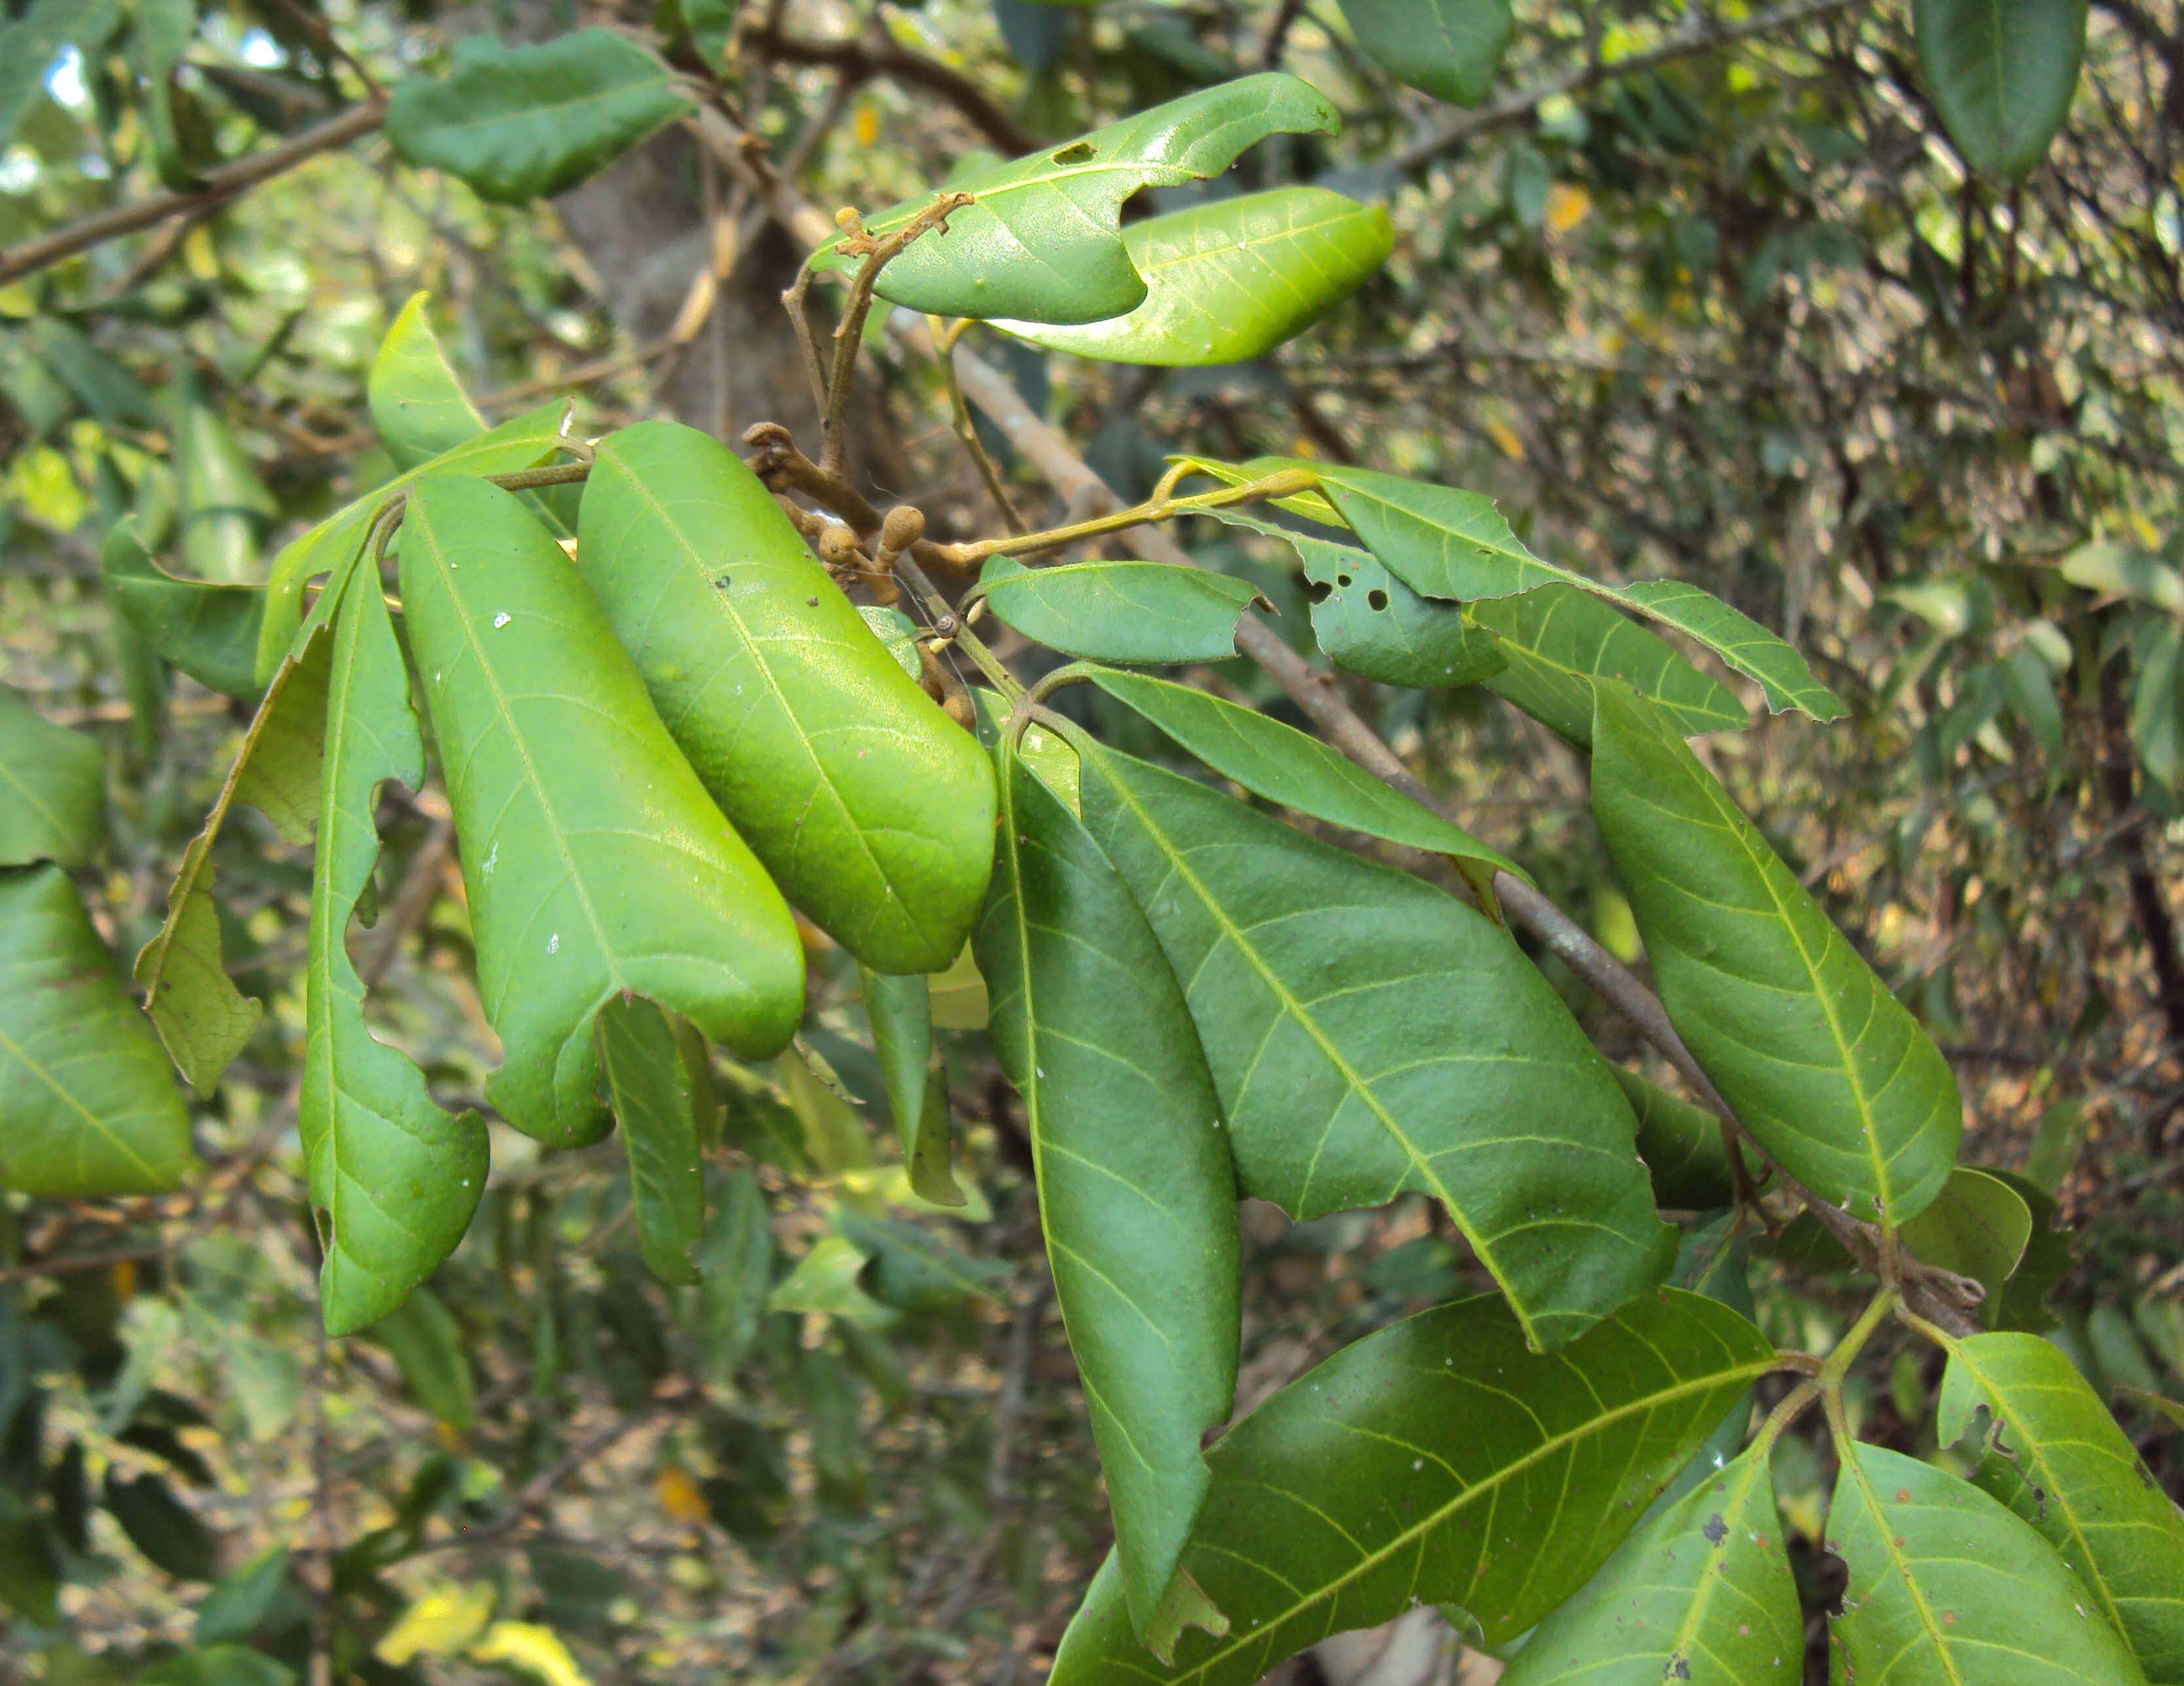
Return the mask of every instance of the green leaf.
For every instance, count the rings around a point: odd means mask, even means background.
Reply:
[[[1144,1633],[1160,1608],[1208,1482],[1200,1441],[1231,1411],[1240,1340],[1235,1185],[1220,1132],[1222,1114],[1184,1003],[1131,893],[1080,824],[1003,743],[1001,833],[994,889],[975,938],[978,963],[991,991],[992,1038],[1005,1070],[1025,1102],[1040,1212],[1059,1302],[1078,1367],[1116,1524],[1130,1625]]]
[[[872,1290],[882,1302],[910,1311],[940,1310],[970,1299],[1000,1302],[1011,1269],[1005,1260],[976,1258],[945,1243],[920,1226],[872,1216],[847,1205],[836,1208],[835,1222],[844,1236],[872,1257]]]
[[[438,81],[415,75],[398,82],[389,102],[385,131],[395,150],[409,164],[445,170],[489,201],[515,205],[559,193],[602,169],[669,120],[690,114],[695,105],[657,56],[604,27],[577,30],[537,45],[509,46],[483,36],[459,43],[449,74]]]
[[[1993,1332],[1953,1342],[1936,1411],[1941,1444],[1955,1444],[1972,1429],[1975,1408],[1986,1409],[1995,1431],[1983,1438],[1975,1481],[2045,1539],[2091,1591],[2099,1612],[2125,1637],[2153,1686],[2184,1683],[2184,1513],[2163,1492],[2108,1409],[2059,1348],[2033,1334]]]
[[[2114,543],[2092,543],[2080,546],[2064,558],[2058,570],[2065,581],[2103,595],[2142,601],[2173,615],[2184,615],[2184,575],[2154,554],[2130,545]]]
[[[1663,1004],[1698,1061],[1760,1146],[1828,1200],[1853,1205],[1857,1216],[1900,1225],[1934,1200],[1953,1166],[1963,1123],[1954,1075],[1929,1037],[1853,949],[1661,714],[1618,685],[1599,685],[1591,767],[1593,812],[1638,921]]]
[[[1986,1290],[1988,1307],[1997,1308],[2007,1281],[2023,1256],[2031,1237],[2033,1220],[2025,1201],[2001,1177],[1978,1169],[1960,1166],[1953,1171],[1930,1205],[1903,1225],[1903,1242],[1922,1263],[1936,1266],[1979,1281]]]
[[[174,383],[173,467],[176,485],[176,535],[184,566],[194,576],[219,584],[249,582],[259,565],[259,526],[278,513],[276,504],[226,423],[201,398],[195,378],[186,375]]]
[[[1312,622],[1318,645],[1337,665],[1368,679],[1418,689],[1455,688],[1477,682],[1500,671],[1505,662],[1496,638],[1471,626],[1462,605],[1423,598],[1365,550],[1286,528],[1232,508],[1206,511],[1223,522],[1281,539],[1295,548],[1312,589]]]
[[[1466,107],[1478,105],[1490,90],[1513,33],[1513,19],[1509,0],[1341,0],[1341,8],[1363,50],[1397,79],[1449,102]]]
[[[2140,614],[2131,628],[2132,653],[2131,731],[2142,766],[2149,779],[2172,792],[2184,785],[2184,623],[2150,612]]]
[[[44,92],[46,78],[64,51],[73,45],[88,59],[112,35],[120,18],[119,0],[34,0],[24,14],[0,26],[0,148],[12,141],[20,119]]]
[[[414,1399],[436,1419],[459,1433],[476,1426],[475,1384],[465,1336],[460,1323],[436,1294],[422,1286],[414,1288],[397,1310],[370,1325],[367,1338],[387,1350]]]
[[[722,1182],[710,1217],[692,1255],[699,1273],[700,1344],[708,1377],[718,1386],[732,1385],[744,1354],[756,1335],[769,1291],[773,1249],[766,1196],[749,1171],[739,1171]]]
[[[259,807],[285,841],[298,846],[309,840],[320,780],[331,641],[323,636],[333,604],[324,598],[272,676],[203,828],[187,847],[169,893],[165,921],[134,962],[134,979],[146,992],[145,1008],[175,1064],[199,1096],[208,1096],[254,1029],[263,1007],[237,988],[226,973],[218,912],[211,894],[216,872],[212,852],[237,800]]]
[[[1386,261],[1394,235],[1385,211],[1323,188],[1294,185],[1264,192],[1219,199],[1132,223],[1122,231],[1125,251],[1149,290],[1135,310],[1102,321],[1067,326],[1000,319],[992,326],[1050,349],[1112,362],[1170,366],[1228,365],[1261,358],[1311,325],[1350,294]]]
[[[483,1192],[488,1168],[487,1126],[474,1112],[450,1116],[433,1099],[416,1065],[374,1036],[364,1020],[365,983],[348,956],[347,932],[381,854],[375,820],[380,788],[387,781],[421,790],[426,756],[402,656],[375,570],[351,574],[334,616],[326,697],[316,867],[312,886],[306,988],[307,1047],[297,1118],[323,1258],[320,1283],[322,1317],[329,1334],[349,1333],[387,1315],[454,1249]]]
[[[2057,1320],[2046,1304],[2053,1288],[2076,1264],[2067,1228],[2056,1225],[2059,1205],[2053,1195],[2019,1173],[2003,1171],[1990,1173],[2009,1186],[2027,1205],[2031,1221],[2031,1236],[2022,1257],[2001,1294],[1991,1299],[1986,1309],[1986,1320],[1992,1327],[2042,1334],[2057,1327]]]
[[[2083,58],[2087,16],[2085,0],[1913,0],[1914,31],[1921,76],[1955,146],[1975,171],[2006,178],[2022,176],[2041,161],[2066,118]]]
[[[681,1285],[699,1280],[691,1251],[705,1224],[703,1172],[692,1087],[672,1028],[658,1005],[640,998],[621,997],[601,1007],[595,1022],[599,1061],[627,1157],[640,1249],[649,1271],[661,1282]]]
[[[1829,1541],[1849,1570],[1841,1615],[1831,1624],[1836,1678],[1937,1686],[2144,1686],[2145,1678],[2113,1628],[2084,1605],[2085,1589],[2036,1532],[1981,1490],[1928,1464],[1877,1446],[1846,1444],[1829,1517]]]
[[[1839,718],[1846,710],[1841,700],[1814,678],[1802,657],[1779,637],[1696,587],[1670,579],[1614,587],[1538,559],[1517,537],[1489,497],[1349,466],[1295,462],[1317,474],[1327,495],[1374,555],[1423,595],[1469,603],[1514,597],[1553,583],[1572,586],[1688,635],[1731,668],[1759,682],[1773,710],[1796,708],[1822,721]]]
[[[42,865],[0,872],[0,1188],[43,1197],[85,1198],[160,1193],[175,1188],[197,1167],[187,1113],[156,1044],[136,1013],[71,881],[60,866]]]
[[[925,313],[1048,324],[1099,323],[1137,309],[1150,292],[1126,246],[1118,220],[1122,204],[1143,188],[1175,186],[1220,174],[1245,149],[1274,133],[1334,133],[1340,123],[1332,103],[1293,75],[1271,71],[1199,91],[1075,139],[1018,159],[967,172],[947,184],[976,201],[950,214],[945,230],[921,236],[888,265],[876,283],[879,297]],[[878,237],[906,224],[933,203],[930,192],[867,218],[866,229]],[[852,272],[862,260],[844,255],[838,237],[813,253],[816,268]]]
[[[1662,1681],[1688,1681],[1709,1686],[1796,1686],[1803,1678],[1803,1619],[1777,1515],[1767,1446],[1739,1456],[1633,1534],[1585,1590],[1540,1624],[1502,1679],[1504,1686],[1649,1686]]]
[[[822,1235],[788,1276],[774,1286],[766,1301],[766,1310],[841,1318],[853,1326],[873,1333],[885,1332],[899,1321],[897,1312],[866,1294],[857,1281],[869,1261],[869,1255],[840,1234]]]
[[[247,1640],[267,1619],[289,1583],[291,1555],[287,1547],[274,1546],[220,1577],[196,1606],[191,1639],[199,1648]]]
[[[131,1686],[294,1686],[296,1677],[292,1669],[261,1651],[240,1644],[216,1644],[169,1656],[135,1676]]]
[[[1662,1278],[1674,1249],[1674,1233],[1658,1222],[1633,1144],[1634,1121],[1609,1071],[1552,989],[1502,928],[1439,888],[1315,841],[1220,793],[1107,748],[1083,738],[1084,822],[1128,883],[1184,989],[1213,1076],[1244,1192],[1273,1201],[1300,1221],[1424,1191],[1440,1201],[1510,1299],[1527,1338],[1542,1349],[1561,1344]]]
[[[357,564],[375,514],[391,499],[429,478],[440,476],[485,476],[518,471],[539,465],[564,437],[570,407],[562,400],[547,403],[393,478],[346,505],[284,547],[276,557],[267,582],[257,652],[257,673],[267,678],[290,650],[303,617],[303,593],[309,579],[328,574],[324,594],[337,592],[349,569]]]
[[[1228,487],[1265,478],[1295,465],[1293,459],[1265,456],[1235,464],[1188,453],[1174,453],[1165,459],[1171,465],[1182,465],[1195,474],[1208,476]],[[1319,490],[1308,488],[1268,500],[1268,506],[1339,531],[1346,529],[1346,522]],[[1206,509],[1198,513],[1228,521],[1242,513],[1232,506],[1228,509]],[[1285,529],[1279,536],[1288,537]]]
[[[1673,1095],[1635,1073],[1617,1066],[1613,1071],[1637,1119],[1636,1149],[1646,1166],[1656,1203],[1663,1209],[1702,1211],[1725,1208],[1732,1203],[1735,1189],[1720,1121],[1712,1112]]]
[[[1526,1630],[1582,1583],[1774,1356],[1764,1338],[1736,1311],[1695,1295],[1667,1289],[1630,1305],[1552,1355],[1535,1355],[1506,1305],[1488,1296],[1432,1310],[1359,1340],[1274,1394],[1209,1453],[1214,1482],[1184,1566],[1232,1621],[1226,1637],[1186,1636],[1171,1667],[1154,1667],[1123,1619],[1112,1562],[1103,1567],[1061,1642],[1050,1686],[1247,1686],[1281,1660],[1334,1633],[1389,1621],[1418,1601],[1454,1604],[1473,1615],[1492,1645]]]
[[[1485,681],[1487,688],[1582,748],[1591,747],[1595,678],[1618,679],[1665,711],[1684,733],[1744,729],[1749,721],[1745,705],[1724,684],[1689,664],[1663,641],[1640,628],[1609,603],[1575,587],[1547,585],[1515,597],[1473,602],[1465,609],[1473,623],[1494,635],[1505,665]]]
[[[105,833],[105,756],[98,738],[49,722],[11,689],[0,685],[0,867],[18,866],[47,859],[70,868],[86,866],[103,843]]]
[[[991,765],[972,736],[951,721],[902,670],[812,556],[763,485],[733,454],[698,430],[657,421],[624,429],[601,443],[582,499],[579,565],[685,755],[789,899],[874,971],[904,974],[940,970],[956,958],[976,917],[991,872],[994,804]]]
[[[1234,628],[1260,594],[1250,583],[1207,569],[1140,560],[1106,560],[1030,567],[1006,555],[989,557],[970,597],[984,598],[997,618],[1025,637],[1067,654],[1090,659],[1141,663],[1187,663],[1222,660],[1235,654]]]
[[[667,734],[600,609],[554,542],[511,494],[480,480],[439,478],[416,488],[400,536],[400,573],[410,639],[446,771],[476,945],[482,997],[505,1052],[487,1093],[512,1124],[557,1145],[595,1139],[601,1125],[592,1017],[615,993],[644,994],[745,1058],[768,1056],[786,1044],[801,1016],[803,966],[792,917],[760,867],[720,816]]]
[[[201,178],[191,166],[175,120],[173,76],[194,36],[198,21],[197,0],[134,0],[130,43],[131,68],[145,83],[145,96],[140,108],[157,171],[164,186],[183,192],[198,186]]]
[[[163,1478],[148,1472],[124,1480],[115,1468],[109,1467],[103,1486],[104,1505],[131,1543],[154,1566],[180,1579],[209,1583],[218,1576],[219,1541],[201,1519],[178,1500]]]
[[[861,969],[861,979],[877,1056],[900,1140],[911,1187],[922,1199],[940,1206],[961,1207],[965,1200],[951,1171],[952,1136],[944,1064],[934,1038],[928,980],[924,975],[887,976]]]
[[[1103,671],[1090,675],[1093,683],[1135,711],[1211,768],[1262,798],[1329,823],[1421,850],[1450,856],[1483,887],[1496,871],[1529,879],[1513,861],[1401,794],[1319,740],[1259,712],[1181,685],[1145,676]]]
[[[899,608],[878,605],[858,605],[858,614],[906,676],[916,680],[923,670],[917,643],[917,626]]]
[[[114,526],[102,547],[101,576],[120,609],[161,657],[212,690],[244,701],[255,700],[265,688],[256,677],[255,654],[265,598],[262,587],[186,579],[160,570],[142,542],[133,517]]]
[[[486,425],[448,364],[428,319],[429,292],[414,293],[391,326],[373,360],[368,380],[368,400],[376,428],[398,469],[412,469],[486,432]]]

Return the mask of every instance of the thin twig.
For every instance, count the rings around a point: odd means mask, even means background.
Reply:
[[[845,209],[838,220],[845,234],[838,248],[842,254],[864,258],[851,282],[841,317],[833,331],[834,353],[822,415],[821,469],[838,476],[846,465],[847,410],[858,356],[878,279],[886,265],[925,233],[946,231],[948,215],[972,202],[968,193],[944,193],[900,227],[877,239],[865,231],[854,210]],[[811,274],[813,266],[807,264],[804,275]]]
[[[1028,522],[1016,508],[998,467],[979,437],[955,370],[953,349],[964,331],[972,324],[967,318],[943,329],[934,319],[928,318],[928,330],[933,334],[950,404],[952,430],[972,461],[989,495],[1012,533],[1021,535],[1030,531]]]

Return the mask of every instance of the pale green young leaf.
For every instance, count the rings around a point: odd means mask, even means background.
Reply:
[[[1332,1633],[1386,1622],[1421,1601],[1457,1605],[1475,1618],[1492,1644],[1526,1630],[1583,1583],[1774,1357],[1767,1341],[1736,1311],[1693,1294],[1669,1289],[1634,1302],[1553,1355],[1535,1355],[1506,1304],[1490,1296],[1438,1308],[1365,1337],[1273,1395],[1208,1454],[1214,1479],[1184,1566],[1231,1621],[1226,1636],[1184,1635],[1171,1666],[1157,1666],[1129,1631],[1111,1558],[1063,1638],[1050,1686],[1249,1686],[1275,1664]]]
[[[508,45],[482,35],[460,42],[446,77],[408,76],[397,84],[388,105],[385,133],[398,155],[410,164],[446,170],[488,200],[515,205],[560,192],[604,167],[663,125],[693,110],[693,102],[660,58],[634,42],[605,28],[586,28],[533,45]]]
[[[1490,88],[1513,31],[1513,19],[1509,0],[1341,0],[1341,8],[1363,50],[1398,80],[1462,107],[1478,105]]]
[[[486,425],[448,364],[428,318],[429,292],[415,292],[395,318],[375,356],[368,378],[367,398],[374,424],[398,469],[412,469],[487,431]]]
[[[1236,1195],[1217,1100],[1184,1002],[1131,893],[1078,821],[1005,743],[1000,755],[1002,812],[995,882],[975,940],[978,963],[990,988],[993,1041],[1008,1077],[1024,1099],[1040,1212],[1059,1302],[1083,1384],[1120,1544],[1128,1626],[1145,1633],[1161,1606],[1207,1484],[1201,1438],[1231,1411],[1240,1341]]]
[[[1592,806],[1608,852],[1630,899],[1663,1003],[1684,1040],[1758,1144],[1828,1200],[1847,1203],[1858,1216],[1900,1225],[1934,1200],[1953,1165],[1963,1120],[1954,1077],[1931,1039],[1855,950],[1660,712],[1616,684],[1598,686],[1591,772]]]
[[[2067,114],[2084,53],[2088,9],[2086,0],[1913,0],[1912,17],[1920,75],[1953,143],[1975,171],[2006,179],[2024,175],[2042,159]]]
[[[1235,654],[1234,627],[1259,595],[1250,583],[1209,570],[1142,560],[1111,560],[1057,564],[1034,568],[998,554],[987,560],[972,595],[984,599],[997,619],[1036,643],[1084,659],[1167,665],[1222,660]]]
[[[910,1185],[920,1198],[941,1206],[961,1207],[965,1200],[952,1173],[952,1134],[944,1064],[935,1040],[928,979],[925,975],[890,976],[859,970],[878,1060],[901,1143]]]
[[[1620,681],[1667,713],[1687,733],[1744,729],[1749,720],[1745,705],[1719,681],[1691,665],[1666,643],[1635,624],[1611,604],[1575,587],[1545,586],[1514,597],[1478,601],[1465,606],[1470,621],[1494,636],[1504,665],[1484,682],[1487,688],[1582,748],[1591,746],[1594,680],[1603,677]]]
[[[18,866],[47,860],[74,869],[86,865],[98,852],[105,837],[105,760],[98,739],[49,721],[11,689],[0,685],[0,867]]]
[[[265,597],[262,587],[181,578],[159,568],[141,540],[134,518],[118,522],[105,539],[101,554],[101,578],[120,611],[163,659],[214,691],[242,700],[254,700],[265,690],[255,672],[255,653]]]
[[[1387,212],[1323,188],[1291,185],[1264,192],[1222,198],[1132,223],[1122,231],[1126,253],[1149,290],[1137,309],[1106,320],[1069,326],[997,319],[993,326],[1047,348],[1102,360],[1163,366],[1220,365],[1256,359],[1300,332],[1352,292],[1385,261],[1393,242]]]
[[[2184,1683],[2184,1515],[2161,1489],[2109,1411],[2059,1349],[2031,1333],[1981,1333],[1952,1344],[1937,1409],[1937,1430],[1942,1444],[1956,1444],[1975,1427],[1975,1411],[1985,1409],[1994,1430],[1982,1442],[1975,1481],[2045,1539],[2081,1581],[2100,1613],[2124,1636],[2153,1686]]]
[[[600,1067],[627,1155],[639,1248],[649,1271],[661,1282],[682,1285],[699,1280],[691,1252],[705,1224],[702,1164],[693,1091],[673,1029],[658,1005],[641,998],[621,996],[601,1007],[594,1021]]]
[[[1340,125],[1334,105],[1305,83],[1284,73],[1267,72],[1206,88],[1026,157],[961,174],[947,185],[975,201],[950,214],[945,230],[921,236],[881,272],[878,295],[914,311],[1046,324],[1099,323],[1137,309],[1149,292],[1126,248],[1118,218],[1123,203],[1145,187],[1172,186],[1217,175],[1248,147],[1275,133],[1333,133]],[[878,213],[865,222],[869,233],[881,236],[908,223],[933,202],[930,192]],[[838,237],[815,252],[811,262],[821,269],[850,271],[862,260],[843,253]]]
[[[1560,1345],[1661,1279],[1674,1251],[1674,1233],[1659,1222],[1633,1144],[1635,1123],[1611,1073],[1555,993],[1500,926],[1433,885],[1322,843],[1217,791],[1107,748],[1083,738],[1084,823],[1128,882],[1180,980],[1213,1075],[1243,1189],[1305,1220],[1421,1191],[1436,1198],[1509,1297],[1525,1337],[1540,1349]]]
[[[72,881],[60,866],[45,864],[0,871],[0,1188],[36,1196],[81,1199],[161,1193],[176,1187],[197,1167],[185,1106],[152,1037],[134,1008]]]
[[[2114,1627],[2086,1602],[2086,1589],[2040,1534],[1983,1491],[1932,1466],[1875,1445],[1846,1444],[1829,1516],[1829,1543],[1849,1571],[1841,1614],[1830,1625],[1838,1679],[1887,1681],[1903,1686],[2145,1686],[2146,1678]]]
[[[437,478],[412,495],[399,543],[402,600],[454,813],[485,1010],[504,1043],[504,1063],[487,1086],[488,1097],[516,1127],[557,1144],[595,1139],[603,1126],[592,1021],[599,1008],[622,991],[648,997],[744,1057],[765,1056],[785,1046],[801,1017],[804,968],[792,917],[756,860],[722,818],[667,733],[600,608],[554,541],[511,494],[478,479]]]

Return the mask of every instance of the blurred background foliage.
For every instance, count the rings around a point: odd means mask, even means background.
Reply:
[[[2152,1397],[2184,1391],[2184,960],[2175,927],[2184,857],[2184,11],[2170,0],[2095,0],[2079,90],[2048,159],[2014,183],[1967,175],[1922,85],[1904,4],[1518,3],[1508,55],[1483,103],[1463,111],[1392,81],[1325,0],[930,0],[916,3],[370,0],[10,0],[11,31],[67,14],[37,53],[0,53],[0,248],[285,143],[490,31],[525,40],[599,21],[649,33],[766,137],[773,164],[822,206],[883,204],[941,179],[967,153],[1013,153],[1249,70],[1280,64],[1330,94],[1346,117],[1340,137],[1278,137],[1209,192],[1317,180],[1389,206],[1395,257],[1329,320],[1260,364],[1184,372],[1098,366],[973,332],[1119,491],[1142,494],[1172,449],[1351,459],[1492,492],[1534,549],[1611,577],[1689,577],[1800,643],[1853,714],[1830,732],[1780,720],[1711,745],[1722,777],[1952,1055],[1973,1116],[1966,1157],[2025,1173],[2073,1231],[2053,1331],[2180,1490],[2184,1460]],[[1035,1678],[1106,1541],[1089,1437],[1041,1259],[1019,1105],[967,1035],[950,1071],[972,1207],[943,1216],[908,1194],[844,957],[814,953],[818,1064],[718,1071],[705,1280],[671,1291],[642,1271],[619,1147],[554,1154],[496,1126],[493,1182],[467,1241],[397,1318],[331,1348],[315,1333],[315,1251],[294,1140],[307,863],[249,815],[220,845],[230,970],[270,1010],[228,1080],[192,1114],[208,1174],[177,1197],[0,1209],[0,1676],[57,1682],[250,1682],[372,1680],[1003,1682]],[[352,145],[0,287],[0,679],[48,720],[93,734],[105,752],[109,841],[85,877],[101,934],[125,959],[149,936],[248,709],[170,667],[118,604],[101,545],[124,515],[176,574],[252,583],[279,541],[394,470],[365,422],[365,370],[392,318],[418,289],[489,420],[571,390],[588,433],[662,411],[722,433],[812,420],[776,302],[798,255],[755,200],[677,128],[554,202],[510,209],[400,161],[368,127]],[[1627,960],[1637,941],[1589,821],[1580,758],[1483,693],[1403,693],[1357,683],[1356,698],[1474,833],[1513,854]],[[1304,1226],[1247,1210],[1245,1406],[1347,1338],[1462,1288],[1474,1272],[1443,1219],[1409,1200]],[[376,1029],[416,1055],[445,1097],[475,1097],[496,1054],[476,1001],[445,803],[392,794],[370,958]],[[956,536],[998,528],[933,370],[874,343],[879,373],[855,460]],[[1918,1446],[1936,1367],[1880,1354],[1855,1399],[1869,1438]],[[1828,1597],[1817,1450],[1786,1446],[1784,1495],[1814,1601]],[[1757,1264],[1761,1320],[1786,1344],[1821,1344],[1844,1307]],[[1305,592],[1284,558],[1208,527],[1194,549],[1261,584],[1307,644]],[[1407,1674],[1409,1639],[1301,1659],[1298,1679],[1448,1678],[1446,1647]],[[1635,1040],[1561,977],[1608,1053],[1640,1062]],[[1063,512],[994,437],[1017,504]],[[1277,713],[1286,706],[1240,662],[1214,679]],[[967,976],[944,1010],[966,1032],[983,1010]]]

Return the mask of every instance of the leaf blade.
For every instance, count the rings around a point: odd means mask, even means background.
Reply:
[[[106,803],[104,754],[98,739],[51,722],[10,688],[0,685],[0,869],[49,860],[70,869],[86,866],[104,842]]]
[[[1509,0],[1341,0],[1342,10],[1365,52],[1399,80],[1460,106],[1476,106],[1490,90],[1514,29]]]
[[[1175,664],[1223,660],[1235,654],[1234,628],[1259,593],[1249,583],[1209,570],[1142,560],[1097,561],[1028,567],[1005,555],[989,558],[973,591],[1005,624],[1034,641],[1079,659],[1145,664]]]
[[[2006,178],[2021,177],[2041,161],[2067,116],[2084,52],[2088,8],[2085,0],[2017,0],[2006,8],[1993,0],[1914,0],[1912,10],[1919,69],[1952,140],[1975,171]]]
[[[627,997],[608,1001],[594,1020],[599,1063],[628,1160],[640,1250],[649,1271],[661,1282],[679,1286],[699,1280],[692,1250],[705,1226],[704,1187],[693,1091],[673,1031],[660,1008],[643,998]]]
[[[450,367],[427,314],[431,294],[419,290],[400,309],[376,353],[367,378],[367,400],[373,422],[398,469],[410,470],[487,431],[485,422]]]

